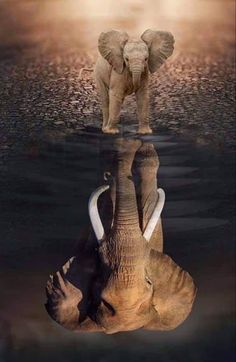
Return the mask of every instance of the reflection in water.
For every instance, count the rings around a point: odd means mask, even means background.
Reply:
[[[163,253],[162,229],[160,216],[164,203],[164,191],[157,188],[156,176],[159,165],[158,158],[153,145],[136,140],[128,140],[120,139],[115,142],[109,169],[105,169],[105,174],[110,176],[110,185],[100,188],[92,194],[89,203],[89,211],[94,233],[89,232],[87,237],[80,246],[76,256],[72,257],[55,275],[50,277],[47,287],[47,294],[48,300],[46,306],[48,313],[60,324],[69,329],[84,331],[103,331],[109,334],[121,331],[127,331],[142,328],[154,330],[170,330],[176,327],[185,320],[191,310],[195,295],[195,286],[189,274],[176,265],[172,259]],[[98,209],[97,200],[103,191],[105,194]]]
[[[145,136],[154,146],[160,158],[161,164],[158,170],[158,186],[164,187],[166,194],[166,201],[162,214],[164,238],[164,251],[193,276],[199,289],[191,314],[179,327],[166,333],[141,329],[127,333],[117,333],[109,335],[102,333],[72,333],[54,322],[45,311],[45,286],[49,273],[60,269],[63,264],[75,254],[75,241],[84,246],[83,234],[87,238],[85,226],[90,223],[87,208],[89,197],[98,186],[104,184],[103,177],[104,170],[112,170],[114,163],[109,155],[112,151],[114,138],[105,136],[89,128],[87,131],[67,138],[63,141],[56,140],[47,144],[30,146],[25,154],[20,153],[9,163],[7,172],[0,180],[1,185],[0,202],[1,215],[0,222],[1,258],[0,278],[1,282],[0,315],[0,359],[12,362],[32,362],[32,355],[38,361],[51,361],[56,358],[60,362],[78,360],[82,361],[101,360],[105,362],[117,362],[123,359],[137,362],[145,360],[166,362],[178,360],[199,361],[209,360],[220,361],[231,361],[234,347],[233,331],[234,305],[234,212],[232,202],[234,195],[234,181],[232,173],[233,158],[228,153],[222,160],[216,152],[211,152],[205,148],[196,148],[192,144],[168,134]],[[108,190],[99,197],[98,208],[106,235],[110,222],[102,209]],[[133,174],[136,185],[139,178],[137,171]],[[110,186],[109,173],[105,175]],[[136,168],[140,158],[136,157]],[[107,206],[111,209],[111,201]],[[82,234],[79,241],[78,234]]]

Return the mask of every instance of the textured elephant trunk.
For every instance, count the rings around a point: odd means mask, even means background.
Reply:
[[[127,230],[131,230],[135,232],[140,231],[139,224],[139,218],[137,205],[135,188],[133,183],[131,169],[131,165],[124,163],[122,160],[118,165],[116,179],[116,203],[114,217],[114,222],[113,229],[116,230],[121,228],[125,228]]]
[[[142,65],[138,63],[139,64],[135,64],[131,65],[130,69],[132,74],[132,80],[134,88],[134,92],[135,91],[140,87],[141,76],[142,72]]]
[[[132,74],[132,78],[134,89],[134,91],[137,91],[139,89],[140,85],[141,76],[141,72],[133,72]]]
[[[116,270],[116,280],[119,285],[128,288],[134,288],[139,283],[143,277],[142,265],[142,261],[144,253],[145,243],[139,224],[139,219],[135,188],[132,178],[131,169],[131,164],[126,162],[121,161],[118,165],[116,179],[116,203],[114,215],[114,222],[112,230],[112,242],[110,246],[115,252],[116,258],[113,270]]]

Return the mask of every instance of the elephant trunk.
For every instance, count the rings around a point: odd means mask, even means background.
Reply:
[[[111,237],[112,242],[109,245],[111,254],[116,255],[114,262],[112,269],[117,271],[114,273],[117,283],[125,288],[134,288],[140,282],[143,275],[142,261],[146,242],[142,235],[139,223],[139,218],[138,211],[135,188],[131,173],[131,165],[121,162],[118,166],[116,180],[116,202],[114,216],[114,223],[112,228]]]
[[[132,80],[134,88],[134,91],[137,91],[140,86],[141,76],[143,69],[143,68],[142,64],[138,63],[134,63],[136,64],[131,65],[130,69],[132,74]]]
[[[114,219],[113,230],[121,229],[129,230],[133,232],[141,232],[139,225],[139,218],[137,204],[135,188],[133,180],[132,181],[131,165],[122,161],[118,165],[116,179],[116,202],[114,215]]]
[[[137,91],[139,89],[140,85],[141,76],[141,72],[132,72],[132,78],[134,89],[134,91]]]

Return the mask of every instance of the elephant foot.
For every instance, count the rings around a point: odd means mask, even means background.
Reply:
[[[127,139],[119,138],[114,142],[115,148],[115,149],[119,151],[119,152],[134,153],[140,148],[142,144],[141,140],[137,139]]]
[[[138,133],[141,134],[151,134],[153,132],[151,128],[148,126],[142,126],[144,127],[139,127]]]
[[[119,129],[116,127],[109,127],[107,126],[102,128],[103,133],[112,134],[117,134],[119,133]]]
[[[127,140],[121,139],[117,139],[114,144],[115,148],[117,152],[117,156],[121,165],[127,165],[131,168],[135,155],[139,148],[141,147],[142,143],[140,140],[136,139],[125,139]]]

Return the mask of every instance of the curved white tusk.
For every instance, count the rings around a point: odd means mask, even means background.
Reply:
[[[88,204],[88,209],[91,222],[94,232],[98,241],[98,243],[100,243],[104,236],[104,230],[99,214],[97,205],[97,201],[100,195],[110,187],[109,185],[103,185],[96,189],[91,195]]]
[[[143,234],[144,238],[149,242],[151,238],[153,232],[160,218],[161,213],[163,209],[165,201],[165,193],[163,189],[159,188],[157,191],[159,195],[158,201],[147,225]]]

